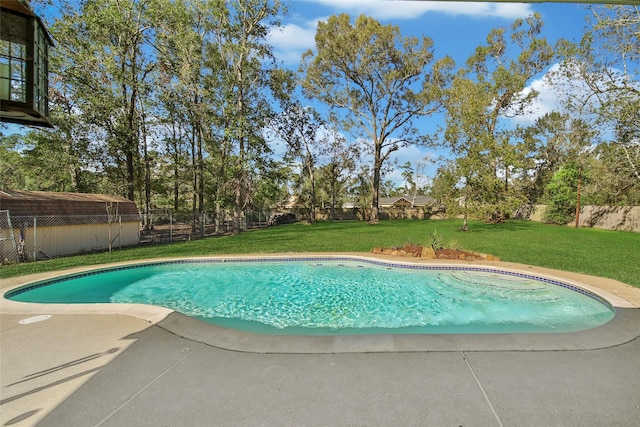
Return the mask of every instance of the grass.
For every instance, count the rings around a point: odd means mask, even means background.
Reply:
[[[110,253],[88,254],[45,261],[4,266],[0,270],[0,277],[4,278],[32,273],[58,270],[80,266],[141,259],[226,254],[293,252],[370,252],[373,247],[401,246],[408,242],[429,245],[434,229],[443,240],[444,246],[497,255],[501,260],[588,274],[615,279],[640,288],[640,233],[606,231],[594,229],[563,227],[523,221],[511,221],[501,224],[485,224],[481,222],[471,222],[468,233],[458,231],[461,224],[459,220],[437,221],[384,221],[376,225],[359,222],[322,222],[311,225],[295,224],[244,233],[238,236],[226,236],[189,242],[130,248]]]

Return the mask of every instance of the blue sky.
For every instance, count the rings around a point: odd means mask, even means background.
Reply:
[[[422,1],[372,0],[290,0],[284,31],[272,34],[272,42],[286,63],[297,66],[302,52],[313,47],[316,23],[334,14],[347,13],[354,17],[363,14],[370,16],[386,24],[390,23],[398,26],[402,34],[417,36],[425,35],[433,39],[437,56],[450,55],[459,62],[463,62],[476,46],[481,43],[492,28],[499,26],[509,26],[516,18],[524,18],[535,12],[541,13],[545,24],[545,34],[552,42],[561,37],[568,38],[579,37],[585,24],[586,9],[584,5],[572,3],[510,3]]]
[[[516,18],[525,18],[535,12],[539,12],[544,22],[543,36],[553,43],[562,38],[578,41],[585,27],[588,11],[584,4],[566,3],[487,3],[435,1],[359,0],[293,0],[289,3],[289,13],[284,22],[284,29],[271,32],[271,41],[280,59],[288,66],[297,69],[302,53],[306,50],[314,47],[314,39],[317,23],[334,14],[347,13],[354,17],[363,14],[373,17],[385,24],[398,25],[403,36],[427,36],[433,39],[436,59],[449,54],[458,64],[462,65],[477,46],[483,43],[491,29],[497,27],[509,27]],[[535,110],[535,114],[517,119],[522,124],[531,124],[539,116],[553,109],[557,104],[557,95],[543,83],[544,75],[540,75],[530,83],[540,93]],[[413,164],[427,154],[434,158],[447,155],[447,151],[415,147],[402,148],[398,153],[395,160],[401,165],[410,160]],[[435,128],[440,119],[436,117],[422,121],[421,128],[428,132]],[[384,177],[401,185],[400,170]],[[432,163],[426,174],[434,176],[437,165]]]

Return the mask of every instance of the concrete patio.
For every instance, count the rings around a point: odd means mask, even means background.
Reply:
[[[132,312],[133,316],[72,308],[41,308],[41,312],[53,315],[45,321],[23,324],[19,322],[37,314],[31,306],[22,310],[4,300],[0,303],[1,365],[0,423],[4,426],[333,426],[342,425],[509,426],[638,426],[640,415],[640,290],[610,280],[570,274],[571,279],[601,288],[627,302],[611,323],[588,331],[563,334],[547,334],[344,337],[334,340],[264,339],[230,331],[215,331],[215,327],[175,313]],[[3,279],[2,290],[34,278]]]

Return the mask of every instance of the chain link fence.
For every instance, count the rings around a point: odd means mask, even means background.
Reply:
[[[234,227],[233,212],[229,211],[195,213],[191,212],[173,212],[169,210],[152,210],[142,215],[143,228],[141,234],[141,243],[145,244],[162,243],[171,243],[177,241],[187,241],[232,233]],[[262,228],[283,223],[282,219],[286,214],[268,211],[247,211],[241,216],[239,227],[240,231]],[[295,222],[295,216],[292,217],[287,222]]]
[[[14,231],[8,211],[2,210],[0,213],[0,260],[2,263],[17,262],[19,259],[18,241],[15,236]]]
[[[9,211],[0,211],[0,263],[4,264],[48,259],[68,255],[110,250],[142,244],[169,243],[180,241],[199,239],[211,236],[230,234],[234,229],[232,212],[210,213],[172,212],[168,210],[153,210],[141,215],[15,216],[11,216]],[[248,211],[241,217],[240,226],[241,231],[265,227],[295,221],[295,215],[291,214],[262,211]]]
[[[1,211],[0,216],[0,259],[2,263],[10,263],[41,260],[67,255],[109,250],[136,245],[140,243],[140,215],[94,215],[60,216],[51,215],[45,216],[10,216],[8,211]]]

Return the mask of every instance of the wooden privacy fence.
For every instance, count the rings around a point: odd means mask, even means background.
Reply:
[[[429,206],[427,207],[379,207],[379,215],[381,220],[410,219],[418,220],[437,219],[441,219],[446,217],[442,208]],[[364,221],[369,220],[371,213],[371,209],[353,208],[334,208],[334,219],[339,220],[357,220]],[[331,219],[331,208],[316,208],[316,219],[322,221]],[[299,219],[305,218],[304,212],[296,212]]]
[[[640,206],[591,206],[587,205],[582,207],[580,212],[579,225],[581,227],[595,228],[608,230],[623,231],[640,232]],[[544,214],[547,208],[547,205],[536,205],[533,214],[529,217],[532,221],[544,222]],[[568,225],[574,225],[573,221]]]

